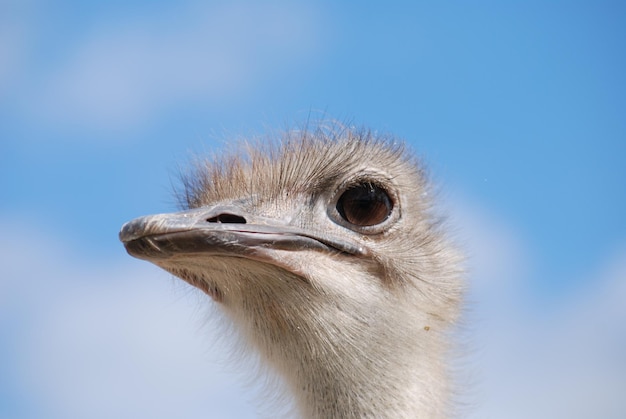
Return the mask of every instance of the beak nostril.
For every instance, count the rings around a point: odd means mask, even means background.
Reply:
[[[246,221],[247,222],[245,218],[237,215],[225,213],[226,214],[220,214],[214,217],[213,217],[206,219],[207,222],[212,223],[231,223],[246,224]]]

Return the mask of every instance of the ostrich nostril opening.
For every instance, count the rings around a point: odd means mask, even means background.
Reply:
[[[226,214],[220,214],[214,217],[208,218],[206,221],[210,223],[233,223],[246,224],[246,219],[243,217],[237,215],[225,213]]]

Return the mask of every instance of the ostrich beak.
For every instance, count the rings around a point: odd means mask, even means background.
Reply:
[[[204,207],[176,213],[145,216],[133,220],[123,225],[119,234],[120,239],[131,256],[157,263],[173,258],[189,256],[231,256],[248,258],[275,264],[276,260],[273,250],[283,250],[288,251],[311,250],[360,256],[366,255],[366,250],[361,245],[318,231],[307,230],[290,225],[284,221],[252,215],[235,206]]]

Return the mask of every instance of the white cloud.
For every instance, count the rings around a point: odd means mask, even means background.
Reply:
[[[608,272],[604,269],[577,294],[554,301],[551,308],[534,301],[504,297],[515,303],[506,311],[501,311],[497,320],[487,319],[481,324],[488,329],[480,334],[484,351],[477,361],[486,364],[484,388],[486,402],[476,417],[539,418],[586,418],[591,417],[614,418],[623,417],[626,412],[626,364],[623,359],[626,346],[626,309],[623,303],[626,299],[626,251],[606,264],[619,267]]]
[[[626,364],[624,360],[626,339],[626,248],[608,256],[595,275],[574,293],[542,299],[534,296],[529,278],[534,269],[521,234],[495,214],[491,214],[477,205],[463,202],[448,206],[456,219],[463,227],[465,243],[474,258],[470,263],[472,284],[467,323],[474,352],[469,358],[478,388],[469,396],[475,408],[471,418],[587,418],[591,417],[620,418],[626,414]]]
[[[103,22],[71,51],[65,53],[67,58],[49,68],[41,86],[35,83],[30,93],[22,97],[22,108],[35,113],[39,119],[48,123],[67,127],[84,126],[116,130],[136,125],[156,117],[162,110],[181,101],[201,101],[215,105],[225,105],[250,92],[251,88],[269,77],[282,77],[297,69],[314,62],[320,34],[315,10],[288,2],[266,4],[232,2],[219,5],[204,6],[198,5],[153,13],[149,17]]]
[[[0,341],[12,344],[0,346],[1,360],[0,370],[12,372],[0,379],[0,386],[13,397],[14,411],[8,411],[11,417],[88,418],[256,417],[250,389],[242,388],[231,371],[222,364],[228,347],[210,335],[221,329],[205,324],[202,308],[209,302],[191,292],[176,295],[180,282],[174,290],[169,275],[155,268],[130,259],[112,264],[84,264],[75,249],[64,248],[63,237],[52,237],[25,224],[5,225],[0,242],[0,250],[3,260],[0,268]]]

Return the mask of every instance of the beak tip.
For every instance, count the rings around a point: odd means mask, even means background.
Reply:
[[[123,224],[118,235],[120,241],[125,244],[128,242],[138,238],[138,226],[139,228],[137,221],[140,219],[136,219],[127,222]]]

